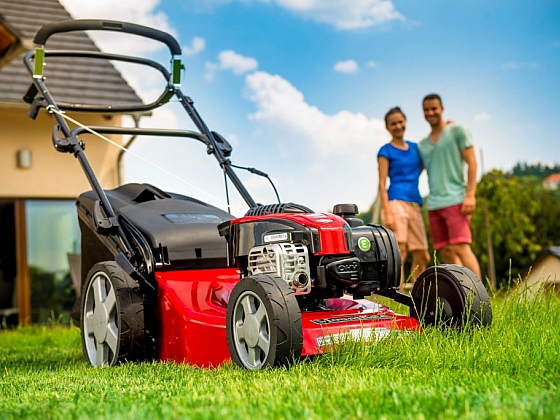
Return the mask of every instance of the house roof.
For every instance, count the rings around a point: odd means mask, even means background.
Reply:
[[[64,102],[94,105],[137,105],[142,104],[141,100],[111,63],[105,60],[94,60],[90,59],[49,57],[44,73],[48,80],[48,87],[55,99]],[[37,32],[44,24],[54,21],[71,19],[70,15],[57,0],[0,0],[0,25],[6,26],[19,37],[20,43],[31,48],[33,45],[32,40]],[[0,104],[11,106],[27,106],[22,98],[33,81],[23,63],[22,53],[0,69]],[[73,32],[53,35],[47,42],[46,49],[76,49],[90,51],[100,51],[85,32]]]
[[[541,256],[548,255],[552,255],[556,257],[560,258],[560,246],[548,246],[543,252],[544,255]]]
[[[545,183],[551,182],[555,182],[560,181],[560,173],[554,173],[545,178],[543,181]]]
[[[536,258],[532,265],[536,264],[544,258],[550,255],[555,257],[560,258],[560,246],[546,246],[548,247],[544,248]]]

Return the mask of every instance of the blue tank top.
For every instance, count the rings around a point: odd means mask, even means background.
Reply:
[[[388,174],[390,181],[388,192],[389,200],[400,200],[408,202],[415,202],[422,206],[422,200],[418,186],[419,178],[422,167],[417,144],[407,140],[408,150],[401,150],[388,143],[381,147],[377,156],[385,157],[388,161]]]

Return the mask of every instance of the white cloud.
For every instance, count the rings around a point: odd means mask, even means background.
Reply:
[[[491,119],[491,115],[487,113],[483,112],[483,113],[477,115],[473,117],[473,120],[477,122],[483,122],[487,121]]]
[[[250,100],[254,102],[257,108],[256,112],[250,115],[251,120],[279,127],[284,131],[288,131],[295,138],[311,142],[316,152],[321,155],[352,155],[358,160],[364,161],[371,160],[380,146],[388,140],[388,134],[383,123],[380,119],[368,118],[362,113],[354,113],[344,110],[332,115],[325,114],[316,107],[307,103],[302,93],[289,82],[280,76],[260,71],[246,76],[246,84]]]
[[[210,8],[237,1],[242,2],[247,4],[258,1],[263,3],[274,4],[285,9],[302,18],[332,25],[339,29],[345,30],[349,30],[380,25],[395,20],[404,21],[405,17],[396,10],[392,0],[251,0],[202,0],[201,6],[205,6]]]
[[[404,20],[404,17],[396,10],[392,1],[388,0],[271,0],[275,3],[299,16],[320,22],[333,25],[339,29],[348,30],[373,26],[383,24],[393,20]]]
[[[248,72],[255,71],[258,67],[258,61],[254,58],[241,55],[232,50],[226,50],[218,53],[218,63],[206,62],[206,69],[207,71],[205,76],[208,80],[212,79],[216,71],[223,70],[228,70],[237,75],[242,75]]]
[[[248,116],[269,145],[269,152],[274,158],[265,169],[270,175],[281,174],[281,183],[277,185],[282,199],[310,206],[314,211],[330,211],[335,203],[356,203],[361,210],[367,210],[377,193],[377,172],[376,155],[380,147],[390,139],[382,120],[368,117],[361,113],[342,110],[334,114],[327,114],[306,101],[303,94],[288,81],[280,76],[260,71],[245,75],[246,86],[249,99],[256,105],[256,111]],[[259,195],[257,199],[263,202],[274,202],[272,198],[261,200]]]
[[[241,75],[250,71],[256,70],[258,66],[258,61],[251,57],[246,57],[236,53],[232,50],[227,50],[219,53],[218,57],[220,69],[225,70],[230,70],[237,75]]]
[[[378,66],[378,65],[375,61],[371,60],[366,63],[366,65],[367,67],[372,68],[377,68]]]
[[[536,68],[539,66],[538,63],[534,62],[520,62],[513,61],[505,63],[502,66],[503,69],[512,70],[522,69],[529,68]]]
[[[334,70],[337,72],[351,74],[351,73],[355,73],[359,71],[359,67],[355,60],[350,59],[350,60],[341,61],[337,62],[334,66]]]
[[[184,46],[182,49],[182,54],[186,56],[190,56],[195,55],[204,50],[206,46],[206,42],[205,39],[198,37],[194,37],[192,41],[190,46]]]

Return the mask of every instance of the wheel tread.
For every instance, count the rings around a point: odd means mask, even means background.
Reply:
[[[458,314],[454,312],[452,324],[460,329],[465,324],[487,326],[491,325],[492,321],[492,312],[488,294],[482,282],[474,272],[467,268],[454,264],[443,264],[436,267],[430,267],[420,275],[412,291],[413,298],[422,298],[423,293],[422,289],[424,282],[436,282],[438,273],[444,276],[446,280],[453,282],[457,288],[458,292],[462,294],[462,298],[464,302],[464,312]],[[422,302],[420,310],[416,309],[412,310],[411,314],[418,319],[422,319],[426,304]]]
[[[269,320],[271,341],[274,341],[269,353],[262,367],[271,366],[287,366],[295,359],[300,357],[303,344],[302,321],[301,312],[293,291],[281,278],[270,275],[259,275],[257,276],[243,278],[234,288],[231,294],[227,312],[226,323],[228,347],[233,361],[241,367],[246,367],[237,353],[233,331],[233,314],[237,299],[244,291],[250,290],[258,294],[263,300],[265,308],[268,304],[267,314],[270,310]]]
[[[116,295],[118,316],[117,320],[118,340],[116,352],[109,364],[110,366],[129,361],[140,361],[146,359],[148,355],[147,348],[148,335],[145,328],[145,320],[144,298],[137,282],[129,276],[113,261],[106,261],[94,265],[88,274],[87,288],[91,280],[97,273],[102,272],[108,276]],[[82,296],[82,345],[85,358],[89,361],[88,353],[86,348],[83,327],[83,318],[85,310],[85,292]]]

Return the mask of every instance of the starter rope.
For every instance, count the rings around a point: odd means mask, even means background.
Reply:
[[[54,113],[60,116],[103,140],[146,163],[186,185],[211,198],[219,203],[240,213],[244,213],[242,211],[219,199],[192,184],[164,168],[156,164],[136,153],[115,142],[76,120],[70,117],[63,112],[57,109],[54,106],[50,105],[45,108],[50,113]]]

